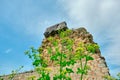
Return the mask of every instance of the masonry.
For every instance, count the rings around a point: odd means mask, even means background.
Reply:
[[[105,59],[101,54],[100,50],[97,50],[94,55],[91,56],[95,59],[93,60],[88,62],[88,66],[89,65],[91,69],[88,71],[88,75],[84,76],[84,79],[82,80],[104,80],[104,76],[106,75],[110,75],[109,72],[109,70],[105,61]],[[45,38],[43,39],[42,44],[43,45],[39,46],[43,48],[43,52],[41,53],[43,53],[45,58],[48,58],[48,62],[49,61],[49,57],[48,57],[46,53],[47,53],[47,50],[46,50],[48,46],[51,46],[53,49],[54,47],[53,45],[52,47],[49,41],[48,40],[49,37],[53,37],[57,39],[58,30],[64,30],[64,31],[68,29],[67,24],[66,22],[62,22],[60,23],[59,23],[48,28],[46,30],[44,33]],[[85,28],[81,27],[83,28],[73,29],[72,30],[72,34],[69,36],[73,39],[74,39],[75,42],[74,43],[73,49],[77,48],[76,47],[75,45],[79,44],[77,43],[79,42],[83,42],[84,44],[91,43],[96,43],[93,41],[93,37]],[[33,76],[34,76],[38,77],[39,75],[34,71],[30,71],[26,72],[17,74],[14,78],[14,80],[28,80],[28,77]],[[49,64],[49,68],[53,69],[52,70],[50,74],[51,78],[56,71],[57,73],[57,68],[59,68],[53,65],[51,65],[50,61]],[[72,80],[79,80],[80,77],[81,76],[75,73],[72,73],[71,76]],[[78,69],[79,63],[76,63],[73,67],[73,70],[76,71],[77,67]],[[2,77],[6,80],[9,80],[7,79],[9,75],[5,76]],[[50,79],[52,80],[52,78]]]

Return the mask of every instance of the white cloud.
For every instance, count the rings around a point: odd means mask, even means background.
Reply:
[[[16,0],[11,1],[7,0],[9,1],[5,1],[1,2],[2,4],[1,3],[0,7],[4,7],[2,8],[0,8],[0,13],[1,11],[0,16],[1,20],[5,20],[5,23],[12,24],[12,26],[8,26],[13,29],[14,29],[15,32],[19,32],[19,33],[27,35],[33,38],[38,37],[40,37],[41,33],[43,36],[43,34],[45,30],[47,26],[48,28],[51,24],[55,24],[56,22],[62,20],[60,19],[59,19],[61,14],[57,14],[58,10],[59,10],[58,6],[54,9],[56,10],[54,10],[51,5],[50,7],[48,6],[52,4],[52,3],[48,1],[48,2],[43,1],[45,0],[38,1],[28,0],[14,1]],[[58,3],[54,2],[54,6],[58,5],[57,4]],[[3,4],[5,5],[2,5]]]
[[[7,50],[6,48],[5,53],[9,53],[13,51],[12,50],[11,48],[8,49]]]
[[[3,23],[9,24],[7,25],[12,25],[7,27],[9,27],[15,31],[16,32],[30,36],[33,38],[33,37],[37,37],[40,36],[41,32],[42,34],[45,28],[46,22],[49,22],[45,20],[47,19],[45,11],[43,9],[44,6],[43,5],[39,5],[35,2],[31,0],[30,2],[29,0],[23,1],[25,0],[17,1],[11,1],[7,0],[9,1],[2,1],[0,7],[4,7],[2,8],[0,8],[0,17],[2,21],[6,21]],[[3,4],[5,5],[2,5]]]
[[[100,51],[102,51],[102,55],[104,55],[107,61],[108,65],[112,66],[113,65],[120,66],[120,49],[119,50],[120,44],[120,36],[119,38],[120,30],[120,23],[119,25],[120,17],[120,9],[119,4],[120,6],[120,0],[88,0],[62,0],[62,1],[60,0],[61,4],[62,4],[64,9],[65,9],[66,13],[69,17],[71,20],[72,23],[73,21],[76,26],[80,25],[81,26],[85,26],[89,32],[91,32],[93,35],[96,43],[97,42],[103,47],[100,49],[105,49]],[[111,74],[115,74],[113,72],[113,69],[111,69]],[[120,72],[120,68],[116,70],[119,70]]]

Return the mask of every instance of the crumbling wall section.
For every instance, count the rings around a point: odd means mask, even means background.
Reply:
[[[85,78],[82,80],[104,80],[103,76],[104,77],[106,75],[110,75],[109,72],[109,70],[106,64],[105,59],[105,58],[101,56],[101,54],[100,50],[96,50],[95,54],[92,57],[95,59],[93,60],[88,62],[88,66],[89,65],[91,69],[89,70],[87,75],[83,77]],[[52,70],[50,74],[51,78],[51,80],[52,80],[53,74],[57,73],[57,71],[59,67],[55,66],[54,65],[54,64],[50,62],[50,59],[48,55],[47,54],[47,47],[50,46],[53,48],[55,47],[50,45],[52,44],[48,41],[49,36],[50,37],[53,37],[57,39],[59,39],[58,34],[58,32],[56,32],[60,29],[63,30],[67,30],[68,28],[66,22],[62,22],[62,23],[57,24],[48,28],[45,32],[45,34],[44,32],[45,37],[42,42],[42,44],[43,45],[39,46],[43,48],[43,50],[42,54],[44,54],[44,57],[48,59],[49,66],[51,69]],[[75,48],[76,50],[77,45],[79,42],[83,42],[84,44],[89,43],[96,43],[93,40],[93,36],[88,32],[87,31],[85,28],[79,28],[77,29],[73,29],[71,35],[70,34],[69,38],[74,39],[73,51],[74,53]],[[36,80],[39,75],[34,71],[30,71],[30,72],[21,73],[16,75],[14,79],[15,80],[27,80],[28,78],[28,77],[32,76],[36,76]],[[72,80],[78,80],[80,79],[80,75],[75,73],[73,73],[71,75]],[[76,71],[80,64],[78,63],[76,63],[73,67],[73,69],[76,73]],[[7,79],[8,76],[2,76],[6,79],[4,80],[8,80]],[[60,46],[59,47],[60,49]]]

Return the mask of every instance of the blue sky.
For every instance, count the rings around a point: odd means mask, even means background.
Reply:
[[[120,45],[119,40],[120,42],[120,35],[119,37],[120,31],[120,23],[119,25],[120,17],[120,10],[119,6],[120,4],[120,0],[99,0],[101,1],[93,0],[42,0],[0,0],[0,74],[9,74],[12,70],[16,69],[20,66],[22,65],[24,66],[23,71],[26,71],[32,69],[31,61],[29,60],[27,56],[24,55],[24,51],[28,49],[31,46],[35,46],[33,47],[38,48],[40,46],[41,42],[44,37],[43,34],[46,28],[50,26],[60,22],[65,21],[67,22],[69,28],[75,28],[84,27],[93,35],[94,39],[94,41],[98,43],[100,46],[101,51],[102,55],[106,58],[106,61],[109,67],[110,71],[111,74],[114,75],[118,72],[120,72],[120,58],[119,60],[120,55],[120,51],[119,49]]]

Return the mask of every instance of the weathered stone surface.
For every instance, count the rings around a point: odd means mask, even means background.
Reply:
[[[85,34],[88,33],[86,29],[83,27],[76,29],[80,34],[81,32]]]
[[[50,36],[54,35],[59,32],[56,31],[60,30],[64,30],[68,29],[66,22],[62,22],[60,23],[59,23],[50,27],[47,28],[44,34],[44,35],[46,38]]]

